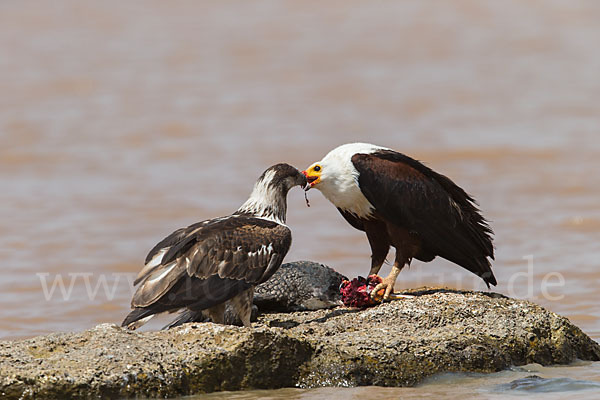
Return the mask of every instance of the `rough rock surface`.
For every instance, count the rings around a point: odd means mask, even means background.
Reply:
[[[343,308],[262,315],[252,329],[208,323],[192,323],[168,331],[150,332],[130,332],[109,323],[81,333],[61,333],[13,342],[0,342],[0,397],[11,399],[43,398],[50,399],[71,398],[157,396],[163,397],[205,392],[259,388],[374,385],[389,386],[415,385],[426,377],[439,372],[458,371],[493,372],[515,365],[534,363],[546,365],[571,363],[574,359],[600,360],[600,346],[567,320],[530,302],[510,299],[498,294],[437,289],[415,291],[416,298],[395,301],[364,310]]]

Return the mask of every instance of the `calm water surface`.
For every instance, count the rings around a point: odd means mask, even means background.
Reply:
[[[0,338],[22,338],[55,331],[85,330],[101,322],[120,322],[128,311],[133,279],[149,249],[171,231],[199,220],[231,213],[245,200],[255,180],[267,166],[284,161],[303,168],[343,142],[366,141],[391,147],[425,161],[431,167],[446,174],[475,196],[496,232],[497,259],[493,268],[499,284],[494,290],[514,297],[530,299],[570,319],[596,340],[600,339],[600,207],[600,74],[600,3],[593,1],[515,1],[394,2],[317,1],[138,2],[0,2],[0,256],[3,261],[0,278]],[[329,203],[316,191],[308,192],[312,208],[306,208],[301,190],[290,192],[288,221],[295,239],[287,260],[308,259],[323,262],[350,276],[367,273],[370,251],[364,235],[348,226]],[[427,397],[445,394],[456,397],[536,396],[540,388],[528,393],[501,385],[533,374],[519,369],[491,375],[448,375],[413,389],[366,388],[242,392],[238,398],[333,398],[341,393],[351,398]],[[481,280],[442,259],[425,265],[417,262],[400,274],[397,289],[431,284],[485,290]],[[561,368],[539,368],[538,376],[598,382],[598,364],[583,364]],[[600,398],[598,385],[551,381],[552,394],[566,390],[579,397]]]

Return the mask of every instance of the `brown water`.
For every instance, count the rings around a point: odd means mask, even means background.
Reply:
[[[600,3],[595,1],[329,1],[256,1],[22,2],[0,1],[0,256],[3,261],[0,282],[0,338],[20,338],[56,331],[83,330],[103,321],[120,322],[127,312],[134,278],[149,248],[172,230],[206,218],[228,214],[244,201],[254,181],[268,165],[284,161],[303,168],[342,142],[367,141],[396,149],[423,160],[467,189],[479,200],[496,233],[497,260],[494,265],[498,292],[535,301],[571,319],[596,340],[600,339],[600,206]],[[351,276],[367,273],[370,252],[364,235],[348,226],[329,203],[316,191],[308,192],[312,207],[307,209],[300,189],[290,193],[288,221],[295,238],[287,260],[309,259],[326,263]],[[416,262],[400,275],[397,288],[436,284],[484,290],[484,282],[448,262],[438,260],[425,265]],[[511,372],[465,384],[460,376],[442,380],[442,391],[454,391],[462,398],[477,387],[521,375]],[[412,392],[372,389],[381,396],[423,396],[441,383],[431,383]],[[331,392],[297,391],[296,398],[320,398]],[[589,376],[598,376],[598,364],[578,366]],[[350,389],[348,396],[361,397],[365,389]],[[563,375],[581,374],[566,366]],[[591,396],[600,396],[599,389],[590,389]],[[254,399],[265,394],[246,393]]]

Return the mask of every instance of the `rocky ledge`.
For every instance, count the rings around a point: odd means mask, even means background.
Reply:
[[[425,289],[413,292],[414,298],[394,301],[364,310],[341,308],[336,309],[262,315],[252,329],[208,323],[190,323],[168,331],[150,332],[131,332],[109,323],[81,333],[61,333],[24,340],[0,342],[0,397],[11,399],[43,398],[47,399],[137,397],[169,397],[194,393],[259,388],[377,385],[384,386],[411,386],[433,374],[452,371],[493,372],[515,365],[534,363],[546,365],[570,363],[576,359],[600,360],[600,346],[565,318],[529,302],[507,298],[499,294],[441,289]]]

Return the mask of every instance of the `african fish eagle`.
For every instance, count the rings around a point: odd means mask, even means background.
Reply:
[[[229,301],[245,326],[251,326],[250,319],[254,287],[270,278],[280,266],[291,245],[291,231],[285,224],[287,206],[286,197],[289,190],[295,186],[305,187],[307,183],[305,176],[297,169],[287,164],[281,163],[268,168],[258,179],[248,200],[232,215],[206,220],[175,231],[160,242],[148,253],[145,265],[134,281],[134,285],[140,284],[133,297],[131,304],[133,309],[121,324],[135,330],[156,314],[186,309],[196,312],[204,309],[213,322],[223,323],[226,302]]]
[[[350,225],[366,233],[372,251],[370,274],[377,274],[385,260],[391,245],[397,250],[391,273],[372,291],[372,296],[385,287],[384,299],[388,299],[401,269],[415,258],[424,262],[428,262],[439,256],[459,265],[481,277],[488,286],[498,284],[491,269],[490,259],[495,259],[492,238],[493,232],[479,211],[476,201],[449,178],[434,171],[415,159],[387,148],[365,143],[352,143],[342,145],[332,150],[320,161],[313,164],[303,171],[311,188],[318,189],[335,206]]]

